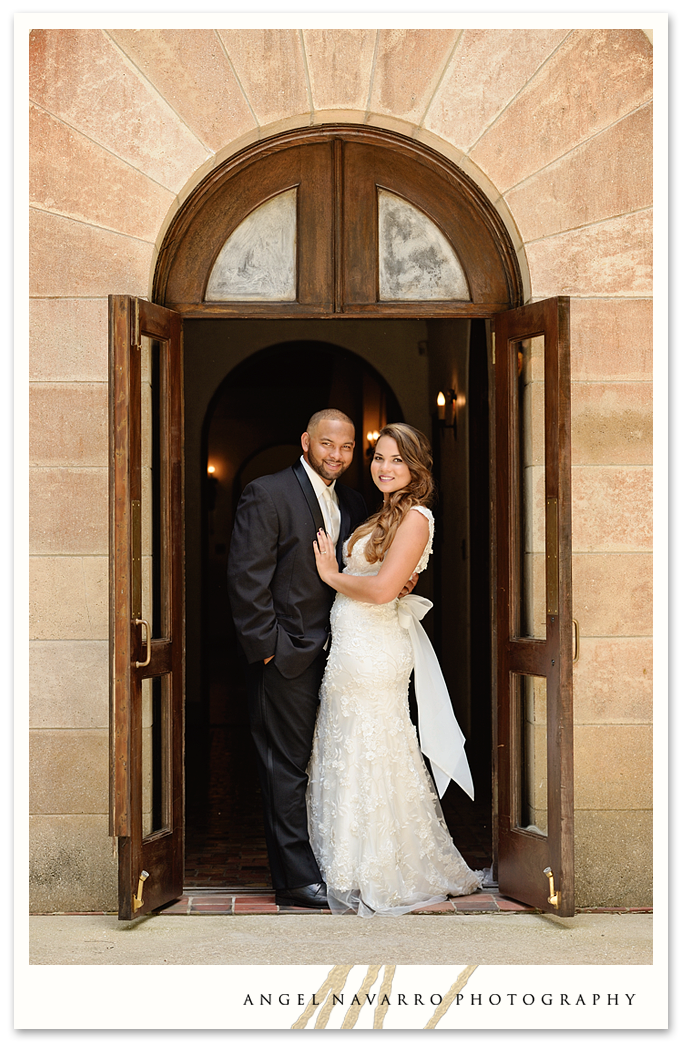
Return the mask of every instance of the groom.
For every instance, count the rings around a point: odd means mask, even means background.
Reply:
[[[319,528],[325,529],[335,542],[340,564],[343,542],[368,515],[363,496],[337,481],[351,463],[355,446],[355,429],[352,420],[339,410],[329,409],[314,413],[301,437],[303,455],[293,467],[253,481],[245,488],[237,510],[229,551],[228,590],[237,635],[248,662],[247,674],[251,732],[257,751],[269,861],[277,905],[327,909],[328,905],[325,886],[309,842],[305,799],[307,774],[318,703],[318,693],[325,666],[330,614],[334,593],[317,575],[312,543]]]

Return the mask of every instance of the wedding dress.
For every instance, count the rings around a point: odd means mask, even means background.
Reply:
[[[356,910],[361,915],[397,915],[446,899],[448,895],[467,895],[481,886],[482,874],[471,871],[454,845],[445,824],[437,794],[421,754],[416,733],[409,716],[408,685],[414,663],[414,647],[402,610],[412,596],[381,605],[362,603],[337,593],[331,613],[331,646],[320,694],[320,703],[308,772],[307,806],[310,841],[327,889],[332,911]],[[383,562],[369,563],[363,555],[368,536],[358,539],[350,557],[344,552],[345,572],[358,576],[376,575]],[[429,521],[430,537],[416,570],[422,573],[432,550],[434,519],[428,508],[416,507]],[[472,795],[469,772],[466,779],[447,769]],[[463,751],[463,736],[454,721]],[[442,775],[442,792],[449,778]]]

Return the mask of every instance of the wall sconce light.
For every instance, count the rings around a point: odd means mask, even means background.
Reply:
[[[211,465],[208,465],[207,470],[208,475],[212,475],[214,474],[216,470],[215,466]]]
[[[375,447],[380,435],[378,430],[368,432],[366,436],[368,444],[366,451],[367,456],[372,456],[374,452]]]
[[[440,429],[453,429],[456,437],[457,427],[456,415],[457,401],[456,390],[450,389],[446,394],[440,391],[437,397],[437,418]]]

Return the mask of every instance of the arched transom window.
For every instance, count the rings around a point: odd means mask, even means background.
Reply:
[[[174,221],[164,241],[155,278],[154,298],[188,316],[303,316],[337,314],[353,315],[486,316],[521,302],[519,270],[507,232],[486,197],[460,170],[427,148],[395,134],[374,129],[342,126],[307,129],[282,135],[244,151],[219,168],[193,193]]]

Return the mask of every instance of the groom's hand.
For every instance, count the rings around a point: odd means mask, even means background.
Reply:
[[[412,577],[407,581],[402,590],[398,596],[398,598],[403,598],[413,590],[417,584],[419,577],[419,573],[414,573]]]

